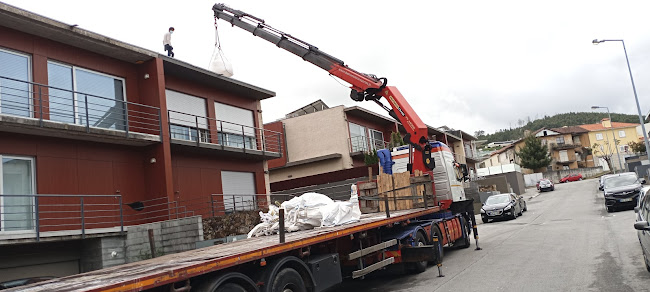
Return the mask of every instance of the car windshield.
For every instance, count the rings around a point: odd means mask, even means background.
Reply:
[[[499,195],[495,196],[489,196],[485,203],[487,205],[493,205],[506,203],[510,200],[508,195]]]
[[[605,182],[605,188],[610,188],[623,186],[630,185],[637,183],[637,179],[636,175],[625,175],[623,176],[618,176],[607,178]]]

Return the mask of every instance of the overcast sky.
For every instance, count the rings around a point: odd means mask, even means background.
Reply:
[[[611,42],[593,46],[592,39],[625,39],[642,112],[647,115],[650,105],[650,1],[525,1],[307,1],[230,0],[227,5],[265,20],[268,25],[299,38],[340,59],[355,70],[388,78],[389,84],[397,87],[426,124],[436,127],[444,125],[471,133],[480,129],[488,132],[517,126],[517,121],[572,111],[590,111],[590,105],[608,106],[611,112],[637,114],[636,106],[621,42]],[[163,53],[162,37],[170,25],[176,27],[171,41],[178,59],[207,69],[214,49],[215,33],[212,5],[216,2],[203,0],[171,1],[78,1],[2,0],[9,4],[131,44]],[[224,53],[233,66],[235,79],[276,92],[277,96],[262,102],[264,122],[270,122],[320,98],[330,106],[361,106],[384,115],[383,110],[372,102],[356,103],[349,98],[349,89],[324,71],[249,33],[219,20],[219,35]]]

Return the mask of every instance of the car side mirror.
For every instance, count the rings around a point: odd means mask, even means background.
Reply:
[[[648,222],[646,221],[639,221],[634,223],[634,228],[637,230],[645,231],[649,230]]]
[[[641,179],[641,184],[645,184],[646,182],[646,180],[645,179]]]
[[[639,212],[639,207],[638,206],[634,208],[634,212],[637,213]]]

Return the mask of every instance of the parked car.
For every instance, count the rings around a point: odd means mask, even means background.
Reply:
[[[30,278],[18,279],[2,282],[0,284],[0,290],[8,289],[22,286],[39,282],[50,280],[55,278],[56,277],[46,276],[44,277],[34,277]]]
[[[488,223],[492,219],[501,219],[505,218],[516,219],[518,215],[522,215],[523,209],[522,209],[516,194],[510,193],[502,194],[493,195],[487,198],[481,209],[481,215],[483,223]]]
[[[604,181],[604,187],[605,205],[609,213],[616,209],[624,207],[633,207],[637,206],[637,201],[639,197],[642,186],[641,184],[645,183],[645,179],[639,179],[635,172],[626,172],[624,173],[616,174],[609,177]]]
[[[638,207],[634,209],[637,213],[637,219],[633,227],[637,230],[637,234],[641,247],[645,266],[648,272],[650,272],[650,264],[648,258],[648,254],[650,251],[650,227],[648,221],[650,214],[650,196],[643,196]],[[643,189],[647,192],[648,188],[647,187]]]
[[[552,191],[554,190],[554,186],[553,182],[549,179],[541,179],[541,180],[537,182],[537,189],[541,192],[545,191],[547,190]]]
[[[607,175],[602,175],[599,179],[599,190],[603,191],[602,190],[604,189],[604,183],[605,179],[612,176],[614,174],[605,174]]]
[[[577,181],[582,180],[582,175],[579,173],[575,173],[577,174],[571,174],[566,176],[562,178],[561,178],[559,182],[562,183],[574,181]]]

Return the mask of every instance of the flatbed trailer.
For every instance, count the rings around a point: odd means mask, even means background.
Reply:
[[[339,226],[286,233],[285,242],[281,243],[278,236],[262,236],[174,254],[38,283],[14,289],[13,291],[143,291],[275,291],[278,281],[289,282],[281,291],[323,291],[341,282],[344,276],[356,278],[393,263],[406,262],[413,265],[429,262],[440,263],[442,246],[461,241],[469,247],[469,227],[461,216],[456,215],[446,218],[431,218],[443,213],[438,207],[393,211],[388,218],[384,213],[363,214],[359,222]],[[320,267],[322,265],[340,266],[338,270]],[[416,242],[419,236],[425,236],[425,242]],[[439,238],[442,245],[434,245]]]

